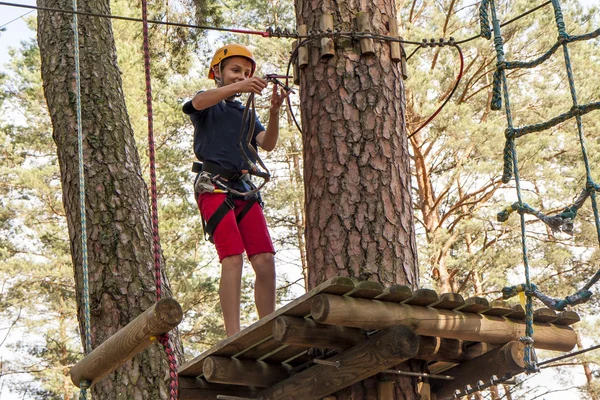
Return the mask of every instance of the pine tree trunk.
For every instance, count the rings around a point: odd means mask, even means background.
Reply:
[[[398,65],[390,60],[390,48],[388,43],[375,41],[375,55],[360,56],[357,43],[346,39],[335,39],[335,57],[320,59],[319,41],[309,44],[309,65],[302,70],[301,95],[306,203],[306,218],[307,258],[309,269],[309,287],[313,287],[331,276],[342,275],[379,282],[386,286],[397,283],[418,286],[417,255],[411,197],[409,161],[404,117],[405,111],[404,89]],[[373,32],[390,35],[386,23],[395,18],[394,1],[386,0],[320,2],[296,0],[297,25],[306,24],[309,31],[319,29],[319,19],[323,13],[333,14],[334,28],[343,31],[355,30],[353,16],[357,11],[369,12]],[[338,399],[359,399],[376,398],[378,377],[373,377],[337,394]],[[409,379],[399,379],[395,387],[395,399],[417,399],[415,383]]]
[[[85,168],[87,230],[88,241],[92,348],[96,347],[150,306],[156,301],[156,288],[153,263],[152,236],[147,188],[142,178],[139,158],[125,104],[111,25],[109,19],[79,16],[79,22],[84,160]],[[38,39],[41,53],[44,90],[53,125],[53,137],[57,148],[76,286],[79,321],[83,339],[82,246],[81,240],[75,84],[74,45],[71,15],[39,11],[38,19]],[[168,394],[166,378],[168,366],[162,345],[152,346],[93,387],[94,398],[103,399],[166,399]],[[109,0],[80,3],[80,11],[110,14]],[[71,2],[66,0],[38,0],[38,6],[71,9]],[[169,296],[168,286],[163,278],[163,297]],[[132,24],[132,29],[141,27]]]

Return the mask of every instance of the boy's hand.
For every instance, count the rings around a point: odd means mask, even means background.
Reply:
[[[278,113],[280,108],[284,100],[289,96],[290,92],[283,90],[279,91],[279,88],[277,84],[273,84],[273,90],[271,100],[270,114],[274,114]]]
[[[263,89],[267,87],[268,82],[264,79],[257,76],[254,77],[250,78],[232,84],[232,88],[236,88],[235,89],[237,93],[254,93],[260,95]]]

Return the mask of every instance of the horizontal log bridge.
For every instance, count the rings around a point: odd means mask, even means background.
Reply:
[[[70,372],[73,383],[79,388],[82,380],[90,381],[93,385],[154,342],[155,338],[173,329],[181,322],[183,315],[182,308],[176,300],[169,298],[161,300],[149,308],[124,327],[118,331],[72,367]]]
[[[213,383],[259,387],[269,387],[288,378],[289,375],[286,369],[280,365],[271,365],[261,361],[251,360],[240,360],[227,357],[210,356],[205,359],[203,366],[203,374],[206,381]]]
[[[311,315],[316,322],[333,325],[359,328],[369,330],[384,329],[399,325],[409,326],[419,335],[497,344],[504,344],[517,339],[525,335],[525,321],[515,321],[500,317],[436,309],[428,307],[415,306],[331,295],[321,294],[314,298],[311,305]],[[570,327],[560,326],[544,323],[534,323],[534,333],[535,347],[544,349],[560,351],[569,351],[576,345],[576,334]]]
[[[447,400],[454,399],[454,393],[457,389],[462,391],[468,385],[475,388],[478,381],[489,382],[493,374],[499,378],[508,373],[515,375],[523,371],[525,366],[523,361],[525,344],[515,341],[495,349],[483,355],[446,371],[443,373],[456,378],[452,381],[435,381],[432,390],[436,395],[437,400]]]
[[[398,326],[380,332],[338,355],[327,359],[332,362],[339,361],[339,368],[329,365],[317,364],[259,393],[258,400],[278,400],[282,399],[291,400],[319,399],[336,392],[343,388],[374,375],[406,360],[413,358],[418,349],[418,338],[410,328],[402,326]]]

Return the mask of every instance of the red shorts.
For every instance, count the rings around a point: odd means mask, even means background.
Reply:
[[[245,200],[235,200],[235,208],[226,214],[216,227],[213,235],[213,239],[220,261],[229,256],[242,254],[245,250],[248,257],[263,253],[275,253],[264,215],[259,204],[255,203],[242,219],[238,225],[236,221],[236,217],[242,210],[248,201]],[[225,200],[226,194],[204,193],[199,196],[198,203],[199,208],[202,215],[205,220],[209,220],[212,215]]]

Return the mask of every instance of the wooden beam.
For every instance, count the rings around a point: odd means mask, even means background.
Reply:
[[[307,347],[308,348],[313,347],[325,349],[332,349],[345,350],[367,339],[365,332],[359,329],[349,328],[320,324],[308,319],[281,316],[276,319],[273,328],[273,337],[276,341],[287,344]]]
[[[331,37],[325,37],[321,39],[321,58],[329,58],[335,56],[335,51],[334,42]],[[333,15],[324,13],[321,16],[319,21],[320,23],[319,27],[322,32],[333,32],[334,28],[333,19]]]
[[[275,322],[273,330],[273,336],[276,341],[285,344],[309,348],[313,347],[317,348],[345,350],[365,340],[366,336],[364,331],[360,329],[321,324],[316,323],[309,319],[280,316]],[[465,350],[463,348],[464,342],[460,340],[426,336],[419,336],[419,349],[414,358],[430,361],[442,361],[456,363],[477,357],[498,346],[484,343],[477,343]]]
[[[496,344],[504,344],[525,335],[525,321],[515,321],[504,318],[444,310],[371,300],[366,300],[322,294],[313,299],[311,306],[312,317],[316,322],[334,325],[359,328],[367,330],[384,329],[398,325],[410,326],[419,335],[431,336]],[[561,351],[569,351],[576,345],[576,334],[571,328],[547,324],[540,324],[534,323],[534,337],[536,348]]]
[[[124,327],[118,331],[71,368],[70,374],[73,383],[78,387],[83,379],[89,381],[93,385],[131,358],[142,351],[155,341],[156,337],[168,332],[178,325],[182,321],[183,313],[181,307],[177,301],[171,298],[161,300],[149,308]]]
[[[384,370],[414,357],[418,349],[418,338],[410,328],[402,326],[397,326],[377,333],[367,340],[360,343],[341,354],[328,359],[328,361],[340,361],[339,369],[333,366],[318,364],[294,375],[290,378],[258,394],[258,399],[263,400],[271,399],[275,400],[284,399],[288,400],[320,399],[354,383],[363,380]]]
[[[359,33],[360,32],[372,33],[371,23],[370,19],[371,17],[368,12],[361,11],[356,13],[356,20]],[[373,39],[369,38],[362,38],[359,39],[361,55],[371,55],[375,54],[374,49]]]
[[[395,398],[394,389],[395,391],[395,382],[382,380],[377,382],[377,400],[394,400]]]
[[[243,398],[254,398],[259,390],[251,387],[231,386],[211,383],[207,383],[205,380],[188,377],[179,377],[178,400],[217,400],[217,396],[221,395],[232,396]]]
[[[389,42],[390,46],[390,57],[392,61],[397,62],[401,61],[402,55],[399,42]],[[389,35],[395,38],[399,38],[398,31],[397,19],[393,18],[388,21],[389,29]]]
[[[306,46],[302,46],[298,49],[297,64],[301,69],[306,67],[309,63],[308,50]],[[307,25],[300,25],[298,28],[298,33],[301,37],[298,43],[302,42],[302,41],[306,40],[307,32]]]
[[[211,356],[206,358],[203,364],[203,375],[207,382],[214,383],[218,383],[230,385],[235,385],[261,387],[268,387],[286,379],[289,377],[288,371],[280,365],[271,365],[261,361],[251,360],[247,359],[243,360],[216,356]]]
[[[453,376],[455,379],[451,381],[434,381],[432,390],[436,395],[438,400],[453,399],[455,389],[463,390],[467,383],[474,388],[479,379],[488,383],[493,374],[500,377],[507,373],[516,374],[522,372],[524,368],[523,355],[525,345],[517,341],[513,341],[504,345],[470,361],[445,371],[446,375]]]

